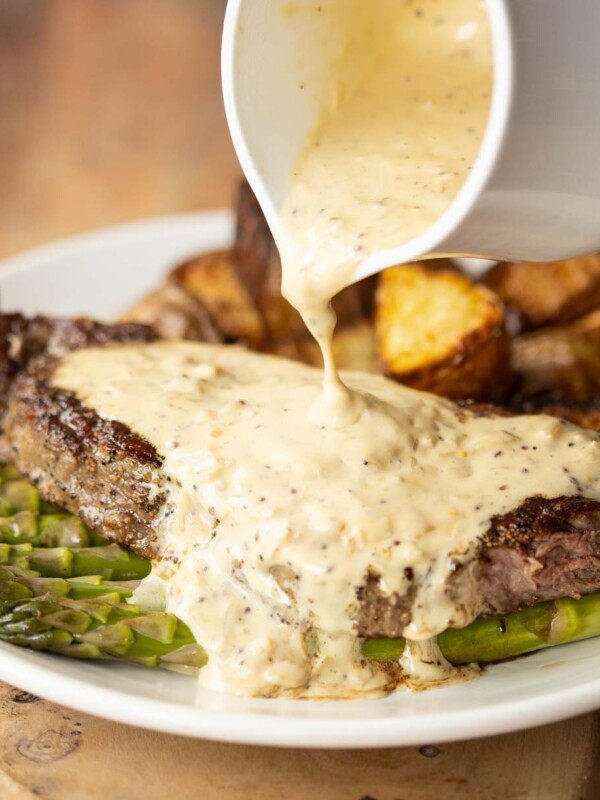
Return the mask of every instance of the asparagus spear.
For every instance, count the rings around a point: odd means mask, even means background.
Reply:
[[[26,510],[22,510],[14,513],[0,515],[0,542],[11,544],[17,544],[26,542],[39,546],[49,546],[86,547],[97,542],[92,539],[91,533],[82,521],[73,515],[63,512],[59,513],[41,514]],[[106,545],[106,540],[101,542]]]
[[[186,626],[171,615],[162,612],[151,614],[125,602],[132,592],[122,581],[138,580],[150,573],[149,563],[115,545],[110,545],[78,518],[41,499],[38,490],[32,486],[11,465],[0,465],[0,639],[36,649],[47,649],[78,657],[93,658],[108,654],[154,666],[160,663],[177,663],[182,666],[197,668],[206,662],[206,656]],[[600,592],[576,601],[568,598],[540,604],[508,615],[479,619],[463,629],[448,629],[437,637],[442,653],[453,664],[493,662],[554,645],[600,636]],[[404,639],[367,639],[362,644],[363,657],[379,661],[397,660],[404,652]]]
[[[5,551],[0,563],[22,563],[48,577],[65,577],[96,574],[110,580],[127,580],[140,579],[149,574],[151,568],[149,562],[115,544],[110,544],[93,532],[77,517],[41,500],[38,490],[19,476],[13,466],[0,466],[0,547],[14,545],[23,548],[27,545],[29,549]]]
[[[15,544],[26,542],[39,546],[48,546],[87,547],[94,544],[107,543],[95,534],[77,517],[63,511],[53,504],[42,500],[37,489],[19,476],[12,467],[0,464],[0,542]]]
[[[206,663],[206,656],[189,629],[172,615],[164,613],[145,613],[137,606],[124,602],[131,593],[129,587],[103,580],[98,576],[77,579],[45,578],[20,566],[0,566],[0,639],[35,649],[48,650],[82,658],[98,658],[104,655],[111,655],[149,666],[168,664],[197,668]],[[600,635],[600,592],[577,600],[567,599],[541,604],[509,615],[480,619],[463,629],[449,629],[438,637],[442,653],[453,664],[493,662],[547,647]],[[369,639],[362,644],[363,657],[379,661],[397,660],[403,653],[405,640]]]
[[[174,616],[164,612],[148,614],[135,605],[124,602],[131,594],[131,589],[121,584],[105,581],[98,576],[82,579],[42,578],[34,571],[18,566],[0,566],[0,640],[36,650],[47,650],[72,657],[92,659],[108,656],[151,667],[162,665],[176,667],[188,671],[202,667],[207,661],[205,652],[196,642],[189,628]]]
[[[87,527],[80,519],[41,499],[38,490],[22,478],[14,467],[0,464],[0,640],[34,649],[47,650],[78,658],[99,658],[106,655],[149,666],[168,665],[187,670],[200,668],[206,661],[206,655],[184,623],[168,613],[146,613],[137,606],[125,601],[132,596],[132,589],[126,582],[139,580],[149,574],[151,567],[149,562],[105,540]]]
[[[17,467],[11,464],[0,464],[0,483],[5,481],[18,479],[22,479],[22,476]]]
[[[575,641],[600,636],[600,592],[575,600],[568,598],[542,603],[510,614],[477,619],[467,627],[460,629],[449,628],[437,637],[442,654],[452,664],[463,664],[475,662],[486,663],[513,657],[544,648]],[[405,643],[403,639],[368,639],[363,643],[362,652],[366,658],[381,661],[397,660],[403,653]]]
[[[41,498],[38,489],[30,484],[19,475],[12,466],[0,465],[0,542],[11,544],[30,543],[35,546],[81,548],[109,544],[106,540],[86,525],[80,518]]]
[[[0,564],[18,566],[24,569],[37,571],[42,577],[73,577],[91,575],[98,575],[108,580],[121,581],[139,580],[147,576],[151,570],[151,563],[134,554],[124,550],[115,544],[86,548],[71,549],[66,547],[47,548],[43,547],[37,548],[28,543],[13,545],[0,542]]]

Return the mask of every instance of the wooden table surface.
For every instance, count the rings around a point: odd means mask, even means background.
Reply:
[[[0,0],[0,257],[78,231],[132,219],[228,204],[239,169],[228,137],[221,100],[219,53],[224,0]],[[43,798],[50,800],[158,800],[171,794],[179,800],[240,800],[247,798],[302,800],[427,800],[434,798],[569,800],[600,798],[600,717],[591,715],[513,735],[449,745],[430,742],[427,747],[365,751],[306,751],[221,745],[142,731],[72,712],[0,683],[0,800]]]

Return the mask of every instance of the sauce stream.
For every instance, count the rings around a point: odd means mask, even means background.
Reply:
[[[294,170],[277,231],[277,241],[282,257],[284,295],[299,312],[323,351],[324,371],[324,394],[313,411],[315,421],[343,426],[360,414],[360,400],[350,398],[339,380],[330,349],[336,320],[330,307],[331,297],[356,280],[360,266],[375,253],[398,246],[418,236],[440,218],[460,191],[478,154],[488,118],[493,78],[491,40],[485,4],[480,0],[415,0],[334,0],[305,10],[328,18],[327,23],[343,32],[330,79],[322,93],[319,119]]]
[[[410,617],[402,633],[410,640],[400,666],[413,685],[437,682],[449,673],[431,639],[448,627],[468,624],[479,610],[450,597],[446,589],[453,570],[473,557],[492,517],[513,510],[528,497],[582,494],[600,501],[599,436],[549,417],[477,417],[440,398],[416,392],[377,376],[355,373],[339,375],[330,350],[336,320],[329,300],[356,279],[360,265],[377,251],[392,248],[419,235],[442,215],[459,192],[478,153],[487,120],[492,84],[491,35],[481,0],[332,0],[305,12],[329,14],[345,34],[322,100],[321,116],[294,173],[277,235],[283,261],[283,292],[301,314],[323,351],[324,373],[295,363],[234,348],[185,342],[127,345],[76,351],[60,360],[53,381],[105,417],[119,420],[150,441],[164,460],[163,469],[170,482],[170,498],[156,529],[162,558],[153,572],[165,585],[169,609],[189,624],[210,657],[199,678],[206,687],[238,694],[324,698],[380,695],[395,688],[400,676],[361,659],[355,623],[367,574],[376,574],[385,596],[411,597]]]
[[[403,633],[412,640],[425,641],[450,625],[466,625],[478,610],[458,605],[445,591],[453,567],[472,558],[492,516],[512,510],[530,495],[560,496],[581,493],[600,500],[599,436],[550,417],[475,417],[446,400],[411,390],[374,374],[343,373],[344,383],[361,398],[365,408],[354,423],[343,429],[314,425],[306,412],[321,392],[321,371],[276,357],[251,353],[239,348],[186,342],[165,342],[79,350],[62,358],[52,380],[106,418],[119,420],[152,443],[164,460],[163,471],[171,481],[170,499],[157,529],[162,558],[155,571],[165,582],[170,610],[187,622],[208,652],[210,661],[199,676],[205,686],[239,694],[338,697],[380,694],[395,686],[395,677],[362,659],[354,621],[368,570],[379,575],[385,594],[414,592],[411,620]]]

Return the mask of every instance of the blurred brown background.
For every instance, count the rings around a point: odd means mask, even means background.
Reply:
[[[229,205],[239,168],[229,138],[221,98],[220,69],[220,42],[225,0],[0,0],[0,257],[43,242],[86,229],[148,216]]]

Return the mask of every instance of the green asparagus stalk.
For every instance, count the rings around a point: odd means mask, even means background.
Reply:
[[[15,465],[9,464],[0,464],[0,483],[7,481],[12,480],[22,479],[23,477]]]
[[[3,465],[0,469],[0,563],[20,564],[29,569],[37,570],[44,577],[68,577],[90,575],[98,575],[108,580],[138,580],[148,575],[151,569],[149,562],[115,544],[110,544],[91,530],[76,516],[65,512],[53,505],[41,500],[38,490],[21,477],[13,466]]]
[[[467,627],[459,629],[449,628],[437,637],[441,652],[448,661],[456,665],[476,662],[485,663],[498,661],[552,646],[600,636],[600,593],[594,593],[577,600],[566,598],[550,602],[546,602],[509,614],[477,619]],[[369,639],[364,641],[362,651],[365,658],[381,661],[397,660],[403,653],[405,643],[403,639]]]
[[[77,579],[45,578],[21,566],[3,565],[0,569],[0,640],[35,650],[46,650],[77,658],[93,659],[107,656],[151,667],[162,666],[176,667],[185,671],[196,670],[206,664],[206,655],[187,626],[170,613],[146,613],[136,605],[125,602],[132,592],[128,586],[104,580],[98,576]]]
[[[186,626],[172,615],[164,613],[145,613],[137,606],[126,602],[132,590],[122,584],[103,580],[98,576],[77,579],[45,578],[19,565],[0,566],[0,640],[35,649],[48,650],[82,658],[98,658],[106,654],[149,666],[170,664],[196,669],[206,663],[206,655]],[[494,662],[551,646],[580,640],[600,635],[600,592],[578,600],[566,599],[540,604],[509,615],[480,619],[462,629],[449,629],[437,637],[442,653],[453,664]],[[380,661],[397,660],[403,653],[405,642],[401,639],[367,639],[362,645],[364,658]]]
[[[75,516],[42,499],[37,489],[31,485],[11,465],[0,465],[0,640],[36,649],[49,650],[80,658],[96,658],[109,655],[152,666],[171,664],[196,669],[206,663],[206,656],[187,626],[168,613],[147,613],[127,601],[133,592],[127,581],[138,581],[150,572],[150,564],[139,557],[107,542]],[[511,614],[478,619],[463,629],[448,629],[438,636],[440,649],[449,662],[457,665],[475,662],[490,663],[559,644],[600,636],[600,592],[577,600],[567,598],[539,604]],[[392,661],[401,657],[405,646],[404,639],[367,639],[362,644],[363,657],[378,661]]]
[[[9,479],[5,478],[7,466],[0,470],[0,542],[9,544],[30,543],[37,546],[48,546],[52,547],[63,546],[74,548],[107,543],[89,529],[78,517],[63,511],[53,504],[41,500],[38,490],[23,479],[12,477],[12,467]]]
[[[101,537],[76,516],[66,512],[58,506],[41,498],[38,489],[26,481],[13,466],[0,464],[0,542],[15,544],[26,542],[39,546],[79,548],[107,544],[106,540]]]
[[[61,577],[65,578],[92,575],[97,575],[108,580],[119,581],[140,580],[148,575],[151,570],[151,563],[136,555],[124,550],[115,544],[86,548],[70,549],[66,547],[47,548],[43,547],[37,548],[28,543],[15,545],[0,542],[0,564],[5,565],[18,566],[24,569],[36,571],[41,577]]]

